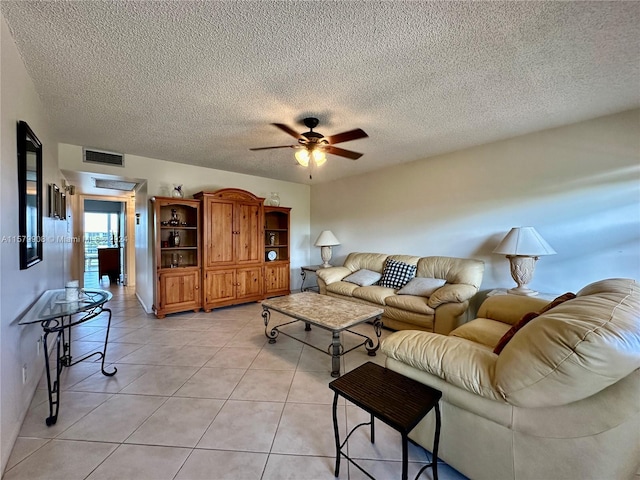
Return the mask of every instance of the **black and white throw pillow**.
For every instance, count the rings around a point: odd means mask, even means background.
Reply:
[[[382,277],[378,284],[381,286],[396,289],[400,289],[405,285],[413,278],[415,277],[417,266],[390,259],[386,259]]]

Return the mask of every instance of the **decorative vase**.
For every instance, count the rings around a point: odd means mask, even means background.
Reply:
[[[184,198],[184,194],[182,190],[182,184],[174,184],[174,187],[172,191],[172,197],[177,198]]]
[[[268,204],[270,206],[279,206],[280,204],[280,198],[278,192],[271,192],[270,199],[269,197]]]
[[[172,209],[171,212],[171,218],[169,221],[169,225],[172,226],[179,226],[180,223],[179,218],[177,214],[177,210],[176,209]]]
[[[269,244],[272,246],[274,246],[276,242],[276,237],[275,233],[271,232],[273,233],[269,233]]]

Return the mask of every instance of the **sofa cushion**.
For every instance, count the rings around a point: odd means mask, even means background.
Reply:
[[[351,297],[355,289],[360,288],[358,285],[349,282],[337,281],[326,286],[327,291],[336,294]]]
[[[419,296],[405,295],[394,295],[386,298],[385,301],[386,305],[401,309],[407,311],[430,315],[435,313],[434,309],[428,306],[427,302],[427,298]]]
[[[417,330],[434,332],[435,313],[427,315],[393,307],[386,304],[384,308],[383,320],[384,326],[394,330]]]
[[[351,252],[344,261],[344,267],[348,268],[352,273],[363,268],[374,271],[383,272],[385,262],[389,255],[387,254],[365,253]]]
[[[422,277],[439,278],[446,279],[447,283],[452,284],[466,284],[474,287],[474,294],[479,290],[482,281],[484,269],[484,262],[480,260],[449,257],[432,256],[430,257],[421,257],[417,263],[417,267],[416,277]]]
[[[477,318],[467,323],[460,326],[448,334],[454,336],[461,338],[493,348],[498,343],[501,338],[509,329],[511,325],[486,318]]]
[[[413,278],[415,277],[416,265],[412,265],[391,259],[387,259],[385,265],[381,280],[380,280],[379,285],[383,287],[387,287],[395,289],[400,289],[405,285]]]
[[[353,297],[362,299],[367,301],[373,303],[380,305],[385,305],[385,299],[393,295],[394,294],[394,290],[390,288],[378,286],[368,286],[364,287],[357,287],[353,290],[352,295]]]
[[[447,281],[443,279],[439,279],[422,277],[416,277],[412,279],[396,293],[399,295],[413,295],[425,297],[429,297],[434,291],[443,286]]]
[[[373,271],[366,269],[361,269],[342,279],[342,281],[347,282],[353,283],[359,286],[369,286],[374,284],[379,281],[382,275],[378,272]]]
[[[566,301],[577,297],[573,292],[568,292],[560,296],[559,296],[536,312],[529,312],[523,315],[519,322],[512,326],[499,340],[494,349],[494,353],[499,355],[507,344],[513,337],[516,333],[529,323],[533,319]]]
[[[441,335],[429,332],[407,331],[399,331],[391,334],[381,342],[381,351],[389,357],[421,370],[425,371],[461,388],[485,397],[495,399],[500,399],[500,395],[494,388],[492,379],[497,356],[493,354],[489,348],[460,338]]]

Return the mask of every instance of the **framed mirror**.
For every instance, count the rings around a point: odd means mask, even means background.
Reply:
[[[26,269],[43,260],[42,239],[43,235],[42,208],[43,183],[42,176],[42,144],[25,121],[19,121],[17,131],[18,169],[19,221],[20,269]]]

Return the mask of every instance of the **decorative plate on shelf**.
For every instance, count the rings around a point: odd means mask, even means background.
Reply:
[[[273,261],[277,258],[277,254],[275,250],[271,250],[267,252],[267,257],[269,261]]]

